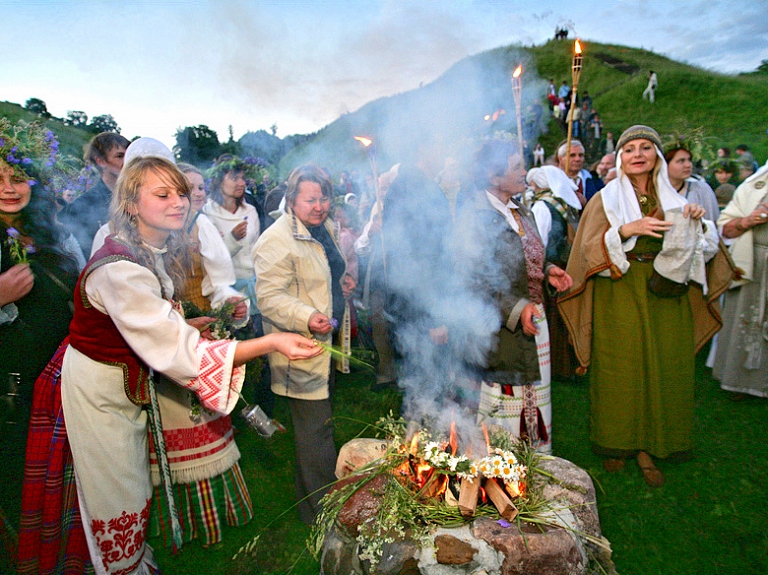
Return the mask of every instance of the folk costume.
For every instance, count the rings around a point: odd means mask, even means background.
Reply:
[[[768,397],[768,316],[766,309],[768,302],[768,224],[761,224],[747,230],[732,242],[730,250],[736,265],[743,271],[740,281],[735,281],[725,293],[723,329],[720,333],[714,363],[713,376],[721,382],[721,388],[728,391],[748,394],[760,397]],[[768,164],[738,187],[731,202],[723,210],[717,223],[720,230],[731,220],[749,216],[761,203],[768,204]]]
[[[228,340],[212,341],[201,339],[198,330],[188,325],[166,297],[174,289],[163,263],[164,249],[150,248],[154,256],[154,271],[139,264],[127,245],[109,237],[82,272],[76,288],[75,313],[68,338],[36,384],[32,422],[28,446],[18,563],[21,573],[55,573],[70,565],[86,565],[90,561],[96,574],[146,574],[158,572],[150,549],[145,542],[152,492],[149,468],[148,427],[152,427],[153,439],[158,445],[160,433],[157,402],[150,372],[158,372],[197,395],[203,407],[219,413],[229,413],[235,406],[245,370],[232,367],[236,343]],[[82,556],[84,539],[89,556]],[[76,494],[71,484],[76,479]]]
[[[460,270],[465,287],[478,294],[498,310],[499,325],[496,334],[498,344],[480,368],[482,378],[478,422],[502,427],[516,437],[527,436],[540,452],[551,452],[551,412],[549,335],[543,304],[543,283],[546,277],[545,251],[532,216],[520,203],[512,199],[506,205],[490,192],[482,191],[464,206],[457,222],[457,261],[461,262]],[[524,334],[520,320],[523,309],[529,303],[537,304],[539,334],[534,337]]]
[[[582,206],[576,194],[578,187],[562,170],[554,166],[545,166],[540,168],[534,168],[529,171],[527,177],[528,182],[536,185],[537,189],[534,195],[531,207],[541,239],[544,243],[547,260],[565,270],[580,217]],[[544,300],[550,338],[552,362],[552,375],[565,380],[570,379],[575,373],[575,359],[572,347],[569,342],[567,329],[560,316],[557,306],[557,296],[545,291]]]
[[[617,160],[618,176],[590,201],[582,216],[567,269],[574,286],[559,299],[560,311],[572,337],[577,358],[583,369],[590,365],[590,420],[593,451],[614,457],[630,456],[642,451],[661,458],[690,450],[693,413],[694,355],[721,326],[718,298],[729,282],[731,273],[725,254],[718,251],[718,237],[712,222],[681,217],[686,200],[669,184],[666,165],[657,133],[646,126],[635,126],[624,133],[619,141],[618,150],[630,140],[642,138],[655,143],[660,169],[655,181],[658,203],[644,195],[642,204],[628,177],[622,170],[620,154]],[[659,207],[664,218],[676,222],[663,239],[635,235],[624,242],[618,232],[621,226],[653,213],[660,217]],[[662,297],[649,290],[649,281],[655,272],[672,281],[690,286],[689,291],[677,297]]]

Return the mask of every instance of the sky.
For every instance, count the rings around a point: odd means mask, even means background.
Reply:
[[[83,110],[90,116],[112,114],[126,137],[152,136],[172,147],[178,128],[204,124],[217,131],[220,141],[228,140],[230,124],[236,140],[246,132],[277,126],[277,136],[313,132],[374,99],[411,90],[432,81],[463,57],[507,44],[538,45],[552,37],[556,26],[568,26],[572,38],[644,48],[721,74],[753,71],[768,55],[768,2],[761,0],[624,0],[602,1],[432,0],[402,1],[189,0],[141,1],[2,0],[4,53],[0,99],[21,104],[31,97],[43,99],[52,115],[64,118],[69,110]]]

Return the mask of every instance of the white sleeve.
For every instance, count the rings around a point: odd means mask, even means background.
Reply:
[[[104,244],[106,237],[110,234],[109,223],[108,223],[101,226],[97,231],[94,237],[91,250],[90,257],[92,257],[98,249],[100,249]]]
[[[202,263],[205,273],[202,283],[202,293],[211,300],[212,307],[218,306],[231,297],[241,297],[240,293],[232,287],[236,280],[234,269],[230,255],[218,230],[207,216],[201,214],[197,216],[198,236]]]
[[[182,316],[172,308],[171,303],[161,297],[159,282],[152,272],[145,267],[126,261],[119,261],[101,266],[92,272],[86,281],[86,294],[94,307],[109,316],[128,345],[150,368],[163,374],[176,383],[196,393],[206,407],[225,414],[234,408],[243,382],[244,370],[233,367],[236,342],[225,340],[211,342],[200,337],[198,330],[188,325]]]
[[[548,238],[552,225],[552,217],[548,207],[541,201],[539,201],[534,203],[531,209],[542,241],[546,250],[548,242]]]

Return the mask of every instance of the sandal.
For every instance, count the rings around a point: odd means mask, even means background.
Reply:
[[[625,466],[625,461],[621,459],[609,459],[603,459],[603,466],[606,471],[610,473],[618,472],[623,470]]]
[[[640,451],[637,456],[637,461],[643,475],[644,480],[646,484],[652,487],[660,487],[665,483],[665,478],[662,472],[655,465],[650,455],[644,451]]]

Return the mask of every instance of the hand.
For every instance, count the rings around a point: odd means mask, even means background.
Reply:
[[[308,321],[308,328],[311,333],[319,335],[323,335],[329,333],[333,328],[328,317],[316,310],[310,317]]]
[[[706,212],[704,208],[697,204],[685,204],[683,211],[683,217],[690,217],[695,220],[699,220],[704,216]]]
[[[246,236],[247,231],[247,227],[248,221],[243,221],[231,229],[231,235],[238,241],[242,239]]]
[[[248,311],[248,307],[244,298],[234,296],[227,299],[227,303],[231,303],[235,304],[235,306],[232,315],[232,319],[237,320],[241,320],[245,318]]]
[[[349,274],[345,274],[342,280],[342,285],[343,295],[345,299],[349,298],[352,294],[356,286],[355,280]]]
[[[435,328],[429,330],[430,339],[434,345],[443,345],[447,344],[449,340],[449,336],[448,331],[445,325]]]
[[[523,308],[520,319],[525,335],[532,336],[538,335],[539,331],[534,320],[539,319],[540,317],[535,304],[529,303]]]
[[[275,333],[268,336],[273,339],[275,350],[285,356],[290,360],[294,360],[307,359],[318,355],[323,352],[323,348],[318,345],[314,340],[305,337],[298,334],[288,333]]]
[[[748,216],[742,219],[744,220],[743,224],[745,228],[750,228],[767,223],[768,223],[768,205],[762,203]]]
[[[553,266],[549,268],[548,275],[548,282],[559,292],[563,292],[569,289],[573,283],[571,276],[562,269],[557,266]]]
[[[205,339],[212,340],[213,337],[210,331],[210,325],[217,320],[216,318],[205,316],[187,319],[186,320],[187,323],[199,331],[201,336]]]
[[[34,277],[28,263],[15,265],[0,275],[0,307],[19,300],[30,292],[34,284]]]
[[[657,219],[657,218],[646,216],[641,219],[621,225],[619,231],[620,235],[625,238],[644,235],[652,237],[661,238],[663,232],[667,231],[673,226],[672,222]]]

